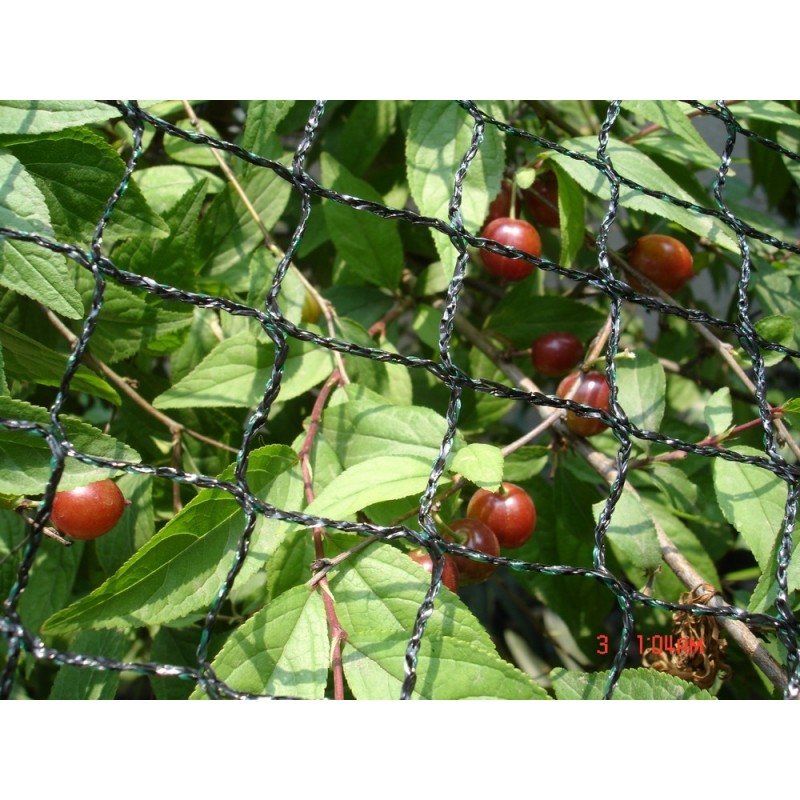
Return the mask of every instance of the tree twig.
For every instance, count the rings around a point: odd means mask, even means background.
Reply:
[[[211,147],[211,152],[221,170],[240,198],[246,209],[258,227],[264,241],[264,245],[279,262],[286,255],[277,244],[233,172],[217,149]],[[336,338],[336,328],[334,322],[335,312],[331,304],[324,298],[307,278],[292,263],[291,267],[299,278],[307,292],[313,297],[319,306],[326,320],[328,331],[331,338]],[[188,118],[193,127],[201,134],[205,132],[190,103],[186,99],[182,102]],[[342,383],[350,383],[340,352],[333,352],[334,361],[338,370]]]
[[[177,433],[184,433],[198,440],[210,445],[234,453],[238,453],[236,449],[197,432],[187,427],[155,408],[136,391],[127,380],[118,374],[107,365],[89,353],[85,353],[84,361],[105,377],[132,400],[137,405],[168,428],[171,434]],[[51,310],[42,307],[43,311],[51,323],[72,346],[77,341],[77,337],[71,332]]]
[[[331,637],[331,660],[334,683],[334,699],[344,700],[344,676],[342,658],[342,645],[347,639],[347,634],[338,619],[326,575],[327,569],[311,585],[319,588],[324,604],[328,626]],[[313,479],[311,472],[310,455],[319,426],[324,407],[331,392],[341,381],[341,376],[335,369],[323,386],[316,400],[312,410],[309,427],[300,450],[299,455],[306,499],[309,503],[314,500]],[[315,565],[326,563],[323,546],[323,529],[317,526],[313,531],[316,558]]]

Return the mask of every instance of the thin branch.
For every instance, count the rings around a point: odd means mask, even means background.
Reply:
[[[65,547],[70,547],[75,543],[70,539],[64,538],[53,528],[49,526],[43,526],[41,530],[44,535],[58,542]],[[17,507],[15,510],[29,526],[35,527],[35,521],[26,513],[22,507]]]
[[[758,418],[734,427],[722,435],[706,437],[700,441],[695,443],[696,447],[716,446],[746,430],[758,427],[762,424],[762,419]],[[638,468],[657,463],[679,461],[688,456],[688,452],[675,450],[656,456],[643,459],[634,460],[630,462],[630,468]],[[771,408],[773,420],[777,420],[783,412],[782,408]]]
[[[10,558],[16,553],[20,551],[26,544],[29,541],[31,534],[27,534],[15,545],[10,549],[8,553],[3,556],[0,560],[0,567]]]
[[[605,350],[607,342],[613,326],[613,315],[609,314],[603,326],[593,340],[583,361],[581,369],[584,373],[591,370],[595,362]]]
[[[326,617],[331,637],[331,659],[334,682],[334,699],[344,700],[344,675],[342,659],[342,643],[347,640],[347,634],[338,619],[326,575],[327,568],[312,585],[320,589],[326,613]],[[323,386],[316,400],[312,410],[309,427],[299,453],[306,499],[309,503],[314,500],[313,479],[311,472],[310,455],[313,444],[318,431],[323,409],[332,390],[341,383],[341,375],[335,369]],[[313,531],[316,558],[315,565],[325,564],[323,544],[323,529],[317,526]]]
[[[623,140],[625,142],[629,144],[652,133],[663,129],[662,125],[653,123],[632,134]],[[695,109],[685,115],[687,119],[697,117],[705,114],[705,112],[699,109]],[[732,101],[725,101],[728,107],[743,102],[740,100],[734,100]]]
[[[700,335],[710,344],[750,393],[754,397],[756,393],[755,385],[733,355],[733,347],[721,340],[702,323],[696,322],[695,325]],[[652,294],[672,305],[679,305],[673,297],[655,285],[644,276],[628,264],[626,260],[618,257],[617,262],[626,270],[643,282],[652,287]],[[797,458],[800,459],[800,446],[793,439],[789,431],[780,419],[775,419],[775,428],[781,439]]]
[[[179,431],[173,431],[172,438],[172,465],[175,470],[180,470],[182,462],[182,457],[181,436]],[[183,506],[180,494],[180,484],[176,481],[172,482],[173,504],[173,511],[176,515],[181,511]]]
[[[282,260],[285,254],[275,242],[266,226],[233,172],[217,149],[212,148],[211,152],[226,178],[239,196],[248,212],[256,224],[263,238],[265,246],[278,261]],[[335,313],[331,305],[296,267],[292,263],[291,267],[302,282],[306,290],[316,301],[325,317],[329,334],[331,338],[336,338],[336,328],[334,323]],[[190,103],[184,99],[183,105],[192,126],[201,134],[206,134]],[[341,378],[341,383],[350,383],[340,352],[334,352],[333,357]]]
[[[545,101],[529,101],[530,106],[535,110],[538,115],[552,122],[571,136],[575,137],[583,135],[581,131],[570,123],[551,105]]]
[[[206,436],[187,427],[155,408],[146,400],[131,386],[130,382],[115,372],[107,365],[89,353],[85,353],[84,361],[112,383],[125,394],[137,405],[168,428],[171,434],[184,433],[200,441],[232,453],[238,453],[236,449]],[[77,337],[70,331],[52,311],[43,307],[41,308],[51,323],[72,346],[77,341]]]

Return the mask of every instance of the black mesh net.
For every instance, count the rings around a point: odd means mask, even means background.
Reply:
[[[408,134],[408,162],[418,161],[408,176],[414,200],[392,191],[391,165],[387,165],[382,200],[374,199],[368,185],[358,197],[358,179],[345,180],[335,163],[324,159],[326,103],[315,103],[295,140],[292,160],[262,154],[252,105],[239,144],[189,125],[183,127],[134,102],[108,102],[108,113],[123,117],[115,132],[129,153],[123,177],[117,180],[86,246],[66,239],[62,233],[72,222],[64,198],[46,197],[54,220],[53,208],[65,206],[56,236],[0,215],[3,269],[10,277],[20,253],[36,268],[36,253],[60,254],[75,264],[85,298],[90,298],[75,336],[61,323],[61,330],[73,343],[52,404],[46,409],[32,406],[29,416],[16,411],[21,405],[7,389],[2,424],[7,469],[36,471],[45,491],[32,490],[25,480],[6,506],[28,517],[23,538],[8,538],[3,567],[7,588],[0,625],[6,643],[0,693],[12,697],[22,672],[29,679],[38,665],[81,668],[82,675],[97,670],[183,680],[211,698],[306,696],[290,688],[306,680],[300,667],[269,654],[272,678],[280,668],[283,691],[257,690],[261,660],[268,657],[254,645],[253,623],[275,629],[290,624],[289,640],[304,623],[304,598],[314,595],[314,620],[325,620],[319,641],[324,687],[330,696],[373,696],[358,685],[360,657],[399,680],[399,697],[435,696],[438,640],[425,644],[432,625],[471,646],[473,652],[494,647],[468,628],[465,616],[447,616],[454,599],[441,591],[447,554],[510,568],[547,605],[547,587],[570,580],[575,587],[574,603],[596,603],[579,586],[598,586],[616,601],[617,611],[590,638],[602,640],[608,671],[600,675],[599,693],[611,698],[638,642],[645,666],[709,688],[717,676],[731,673],[727,662],[733,650],[745,653],[746,658],[784,698],[797,698],[800,667],[793,602],[792,533],[797,509],[797,446],[768,398],[770,368],[784,356],[800,357],[791,340],[754,321],[774,309],[773,320],[782,315],[780,291],[770,288],[775,305],[765,303],[765,289],[753,300],[754,249],[760,262],[777,269],[786,264],[784,277],[792,275],[800,245],[782,239],[762,216],[738,212],[740,197],[729,198],[728,187],[736,147],[748,143],[752,161],[771,158],[795,165],[800,158],[774,103],[774,118],[748,108],[749,127],[740,123],[735,105],[688,103],[682,119],[706,118],[724,133],[723,147],[710,182],[714,201],[702,206],[697,200],[689,168],[666,170],[686,180],[645,185],[632,178],[631,144],[638,132],[623,115],[628,106],[615,102],[608,105],[597,136],[569,139],[565,145],[544,137],[548,125],[571,129],[552,104],[520,104],[519,106],[463,102],[444,105],[424,104],[455,121],[453,147],[411,153],[413,136]],[[263,337],[253,335],[251,380],[260,382],[243,424],[228,407],[243,404],[219,402],[228,429],[243,431],[235,446],[221,445],[236,456],[223,473],[217,460],[189,468],[191,448],[180,441],[220,444],[203,431],[191,431],[203,413],[195,415],[190,395],[157,408],[145,401],[158,422],[169,426],[180,457],[171,463],[167,452],[162,463],[143,463],[87,433],[69,414],[70,392],[87,392],[85,366],[107,377],[115,373],[102,363],[112,345],[109,333],[100,331],[107,303],[120,303],[109,287],[125,287],[157,304],[158,310],[189,306],[207,311],[224,320],[225,342],[249,325],[256,325]],[[24,596],[36,578],[42,548],[70,549],[44,535],[68,464],[87,467],[85,475],[126,473],[137,493],[146,481],[173,486],[176,508],[189,523],[218,525],[217,515],[239,510],[236,535],[228,540],[195,534],[198,559],[217,559],[224,570],[218,581],[216,569],[203,576],[204,586],[173,576],[175,591],[154,604],[146,623],[121,600],[156,563],[170,565],[181,536],[155,538],[123,555],[104,549],[93,559],[86,557],[77,576],[71,607],[49,609],[33,626],[25,617]],[[471,456],[479,462],[471,473],[467,456],[453,462],[453,453],[467,452],[458,426],[466,413],[472,415],[482,397],[512,402],[521,424],[534,430],[503,451],[525,483],[534,473],[526,472],[521,456],[535,463],[544,453],[525,448],[547,429],[554,433],[552,453],[570,463],[585,485],[601,482],[608,489],[593,524],[580,531],[583,541],[592,541],[592,563],[562,563],[566,549],[546,549],[494,556],[471,549],[443,534],[444,509],[458,501],[469,480],[479,484],[493,455],[473,447]],[[348,400],[364,401],[364,414],[379,414],[380,425],[390,425],[392,417],[381,416],[373,394],[357,394],[358,378],[373,369],[370,365],[382,364],[386,388],[397,370],[436,384],[437,410],[445,419],[435,459],[425,462],[430,472],[413,516],[393,501],[413,493],[365,496],[362,506],[350,497],[339,514],[314,510],[338,508],[330,492],[315,495],[315,480],[326,468],[316,442],[327,407],[333,412],[344,405],[333,401],[349,385]],[[693,558],[691,542],[696,540],[658,512],[647,513],[645,539],[628,528],[615,532],[634,513],[623,509],[627,501],[648,509],[630,475],[656,460],[666,465],[690,462],[700,469],[710,460],[737,466],[744,475],[753,475],[753,496],[730,500],[730,517],[706,520],[709,526],[738,525],[735,517],[777,485],[786,495],[773,544],[757,555],[763,588],[758,602],[729,588],[724,590]],[[727,447],[722,435],[698,442],[688,424],[649,428],[639,408],[635,412],[621,398],[619,372],[632,360],[624,343],[625,325],[630,319],[655,320],[664,330],[674,323],[680,331],[680,345],[712,352],[738,382],[739,403],[749,403],[756,411],[764,448]],[[202,232],[201,244],[238,232],[241,234],[227,254],[190,270],[211,277],[205,285],[217,291],[196,291],[158,270],[158,248],[126,242],[125,227],[142,207],[125,199],[140,192],[131,178],[147,171],[153,136],[167,153],[181,150],[201,154],[181,160],[181,181],[196,166],[207,168],[214,153],[223,154],[222,175],[259,207],[246,210],[245,202],[227,194],[222,202],[241,203],[229,216],[228,228]],[[523,313],[528,297],[502,299],[506,289],[482,280],[476,252],[496,254],[534,267],[548,293],[579,301],[587,299],[585,327],[591,327],[595,338],[584,363],[605,356],[605,376],[610,390],[608,410],[599,410],[541,389],[515,363],[514,344],[503,341],[499,319]],[[556,202],[563,217],[570,199],[565,194],[585,192],[606,208],[598,228],[585,230],[582,218],[575,229],[561,221],[561,236],[593,248],[594,269],[561,263],[476,235],[470,184],[492,170],[499,139],[506,152],[522,152],[528,162],[555,164],[560,196]],[[738,286],[727,313],[700,302],[685,307],[649,283],[630,279],[630,265],[613,241],[622,217],[652,213],[653,203],[663,204],[665,217],[705,233],[704,246],[712,253],[728,242],[728,258],[736,258],[739,268]],[[404,245],[413,252],[421,235],[434,232],[443,278],[437,288],[431,272],[405,268],[421,284],[425,279],[435,287],[427,293],[425,318],[415,315],[413,330],[432,350],[427,358],[407,331],[399,346],[378,346],[387,326],[409,318],[409,291],[383,295],[384,311],[372,312],[377,325],[355,324],[337,313],[337,292],[327,293],[318,327],[288,310],[297,294],[287,293],[287,281],[307,285],[312,298],[321,299],[314,287],[340,279],[348,268],[361,281],[365,305],[377,296],[374,287],[382,285],[355,267],[358,248],[369,250],[378,273],[395,255],[373,237],[374,218],[403,225]],[[355,580],[359,558],[393,543],[391,561],[410,544],[431,554],[431,585],[413,604],[412,625],[399,615],[391,637],[382,616],[360,621],[348,620],[344,597],[354,586],[335,583],[336,576],[349,574]],[[54,153],[63,145],[65,158],[72,157],[70,139],[40,128],[35,106],[20,109],[20,127],[14,136],[5,131],[1,144],[35,175],[42,186],[52,165],[37,159],[37,138],[45,131]],[[336,134],[366,165],[380,152],[379,121],[363,104],[349,112],[354,122]],[[162,364],[180,348],[185,363],[179,369],[187,375],[195,365],[186,343],[210,335],[202,325],[173,340],[167,313],[147,355]],[[258,223],[268,203],[262,198],[284,191],[290,192],[296,211],[282,252],[276,245],[270,222]],[[333,243],[353,263],[337,263],[326,276],[301,275],[304,258],[324,238],[320,204],[325,201],[324,225]],[[269,461],[255,460],[265,442],[283,441],[283,427],[291,423],[285,401],[306,396],[292,461],[286,450],[270,452]],[[313,551],[311,568],[307,557],[298,568],[275,542],[253,548],[254,538],[265,521],[282,524],[281,535],[302,542],[295,551],[306,557]],[[603,448],[569,431],[558,411],[567,410],[580,419],[599,420],[613,433]],[[425,215],[422,189],[426,180],[442,182],[449,197],[445,216]],[[400,474],[374,474],[392,450],[374,452],[363,471],[364,482],[403,481],[401,461],[396,462]],[[299,469],[302,496],[266,494],[283,470]],[[237,590],[267,575],[267,589],[241,592],[251,603],[238,621],[230,622]],[[332,354],[305,386],[298,389],[298,376],[313,370],[308,360],[296,360],[298,352]],[[5,311],[3,344],[7,371],[12,371],[14,317]],[[662,636],[636,634],[641,614],[659,614]],[[483,329],[476,326],[476,304],[506,302]],[[291,112],[260,106],[260,124],[273,130]],[[673,163],[687,156],[692,137],[669,134],[674,145]],[[154,397],[166,381],[131,387],[132,397]],[[366,221],[337,234],[336,219],[342,212]],[[678,579],[673,597],[660,593],[657,575]],[[208,581],[217,580],[201,615],[191,597],[206,593]],[[396,668],[381,660],[381,648],[404,653]],[[193,487],[199,493],[185,508],[180,500],[181,485]],[[171,657],[181,646],[193,652],[191,667]],[[200,209],[204,196],[179,193],[175,198]],[[403,124],[418,132],[424,126],[424,111]],[[703,525],[675,501],[671,508],[698,527]],[[175,248],[189,247],[177,228],[169,230]],[[427,424],[422,417],[395,417],[397,425]],[[109,576],[98,590],[90,574],[101,569]],[[5,195],[13,196],[13,169],[5,172]],[[455,357],[456,342],[469,344],[472,355]],[[554,513],[568,518],[571,513],[567,496]],[[301,649],[314,650],[311,622]],[[57,326],[59,306],[47,302],[51,322]],[[29,462],[13,463],[19,451],[29,448]],[[341,301],[357,316],[357,305],[352,295]],[[165,408],[181,408],[180,422],[164,413]],[[3,282],[19,293],[17,273]],[[82,184],[68,190],[91,194],[95,190]],[[494,681],[504,667],[484,668]],[[531,306],[529,323],[546,326],[536,320],[537,306]],[[489,687],[475,695],[506,696]],[[241,682],[241,671],[252,667],[256,674]],[[223,362],[216,362],[220,384],[225,380]],[[124,341],[126,334],[121,324],[111,332]],[[468,121],[468,140],[455,136]],[[87,142],[98,136],[90,128],[81,134]],[[715,478],[721,486],[731,478],[721,471]],[[647,163],[658,165],[666,146]],[[487,183],[497,191],[500,171]],[[178,610],[163,614],[160,607],[171,603]],[[682,473],[682,482],[692,484],[693,472]],[[375,683],[375,673],[365,672],[364,683]],[[186,516],[206,498],[208,507]],[[396,590],[408,606],[407,587]],[[113,430],[118,440],[126,427],[118,424]],[[791,318],[790,297],[782,319]],[[135,653],[148,652],[148,660],[137,660]],[[495,419],[508,418],[508,405]],[[666,133],[670,121],[654,127]],[[249,271],[238,271],[239,263],[249,264]],[[167,630],[175,641],[166,647]],[[484,663],[476,657],[476,675]],[[137,342],[124,355],[134,356]],[[670,648],[659,646],[669,636]],[[472,604],[480,612],[480,596]]]

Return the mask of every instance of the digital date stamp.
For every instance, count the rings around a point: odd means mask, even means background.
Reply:
[[[664,653],[691,656],[705,653],[704,639],[668,634],[663,635],[655,634],[650,636],[637,635],[634,640],[638,648],[638,653],[641,657],[647,654],[658,655]],[[599,656],[609,654],[609,636],[602,634],[596,637],[598,644],[596,652]]]

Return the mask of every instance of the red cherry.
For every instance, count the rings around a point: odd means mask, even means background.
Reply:
[[[458,537],[459,543],[474,550],[493,556],[500,556],[500,547],[497,537],[492,529],[478,519],[465,518],[453,521],[448,526],[454,533],[464,535],[464,540]],[[497,565],[473,560],[469,558],[460,556],[453,556],[458,569],[460,584],[480,583],[488,579],[496,570]]]
[[[106,479],[70,491],[58,492],[54,499],[51,517],[52,524],[63,534],[75,539],[94,539],[110,531],[120,519],[126,506],[126,500],[119,488],[112,480]]]
[[[467,515],[484,523],[494,532],[500,545],[511,549],[520,547],[530,538],[534,531],[536,523],[536,508],[530,496],[520,487],[505,481],[497,492],[491,492],[485,489],[479,489],[473,496],[468,504]]]
[[[557,396],[564,399],[580,376],[581,381],[571,399],[575,402],[605,411],[609,411],[609,387],[604,374],[595,371],[584,374],[579,372],[573,373],[562,380],[557,389]],[[601,432],[608,426],[599,419],[582,417],[569,410],[566,417],[566,424],[570,431],[581,437],[588,437]]]
[[[672,293],[680,289],[694,276],[692,255],[686,246],[677,239],[666,235],[652,234],[639,238],[628,255],[629,264],[665,292]],[[641,283],[632,278],[631,285],[638,291],[642,291]]]
[[[573,334],[566,332],[552,332],[542,335],[533,341],[531,347],[531,357],[533,368],[544,375],[556,377],[564,375],[576,366],[581,360],[583,356],[583,344],[579,338]]]
[[[454,593],[458,592],[459,580],[459,574],[458,569],[453,558],[445,554],[445,563],[442,581],[444,585]],[[409,553],[410,557],[417,563],[423,567],[429,574],[433,574],[433,563],[432,558],[428,552],[424,550],[414,550]]]
[[[524,198],[528,209],[532,217],[538,222],[547,227],[556,228],[560,227],[560,219],[558,207],[558,189],[557,178],[553,172],[547,172],[536,179],[530,189],[524,192]]]
[[[523,220],[504,217],[495,220],[486,225],[481,234],[483,238],[492,239],[505,246],[512,247],[536,257],[541,256],[541,241],[538,233],[534,227]],[[521,280],[533,271],[534,265],[522,260],[512,258],[481,250],[481,258],[487,270],[507,281]]]

